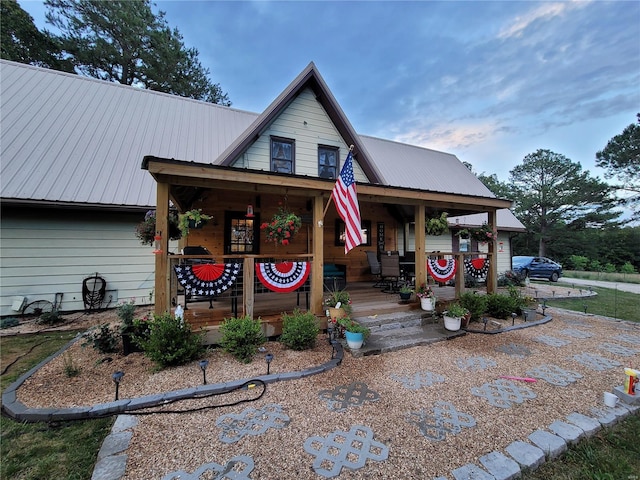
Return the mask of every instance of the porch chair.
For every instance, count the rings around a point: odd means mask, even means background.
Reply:
[[[375,277],[376,283],[372,286],[378,288],[383,287],[383,283],[381,283],[381,266],[376,254],[376,252],[370,250],[365,252],[367,257],[368,264],[370,268],[370,273]]]
[[[381,256],[380,262],[381,268],[381,280],[384,285],[383,292],[398,292],[398,284],[401,275],[400,268],[399,253],[397,252],[383,253]]]

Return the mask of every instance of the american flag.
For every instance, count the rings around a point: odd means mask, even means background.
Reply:
[[[337,181],[332,192],[332,196],[338,212],[345,224],[345,255],[353,248],[363,243],[361,227],[361,219],[352,162],[352,153],[349,152]]]

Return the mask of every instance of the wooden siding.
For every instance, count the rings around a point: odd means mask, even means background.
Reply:
[[[28,302],[39,300],[54,301],[56,293],[63,293],[61,311],[83,310],[82,283],[85,278],[97,273],[107,281],[107,291],[116,291],[117,299],[121,301],[135,298],[137,304],[148,304],[150,292],[154,290],[154,257],[150,247],[141,245],[135,235],[135,225],[143,219],[143,214],[123,214],[103,212],[84,212],[65,210],[41,209],[37,212],[25,209],[3,209],[0,278],[2,288],[0,296],[0,315],[16,315],[11,307],[14,296],[25,296]]]
[[[340,168],[346,157],[349,147],[345,143],[321,104],[317,101],[311,89],[307,88],[297,96],[283,112],[260,136],[244,155],[233,163],[235,167],[270,171],[270,136],[282,137],[295,140],[295,160],[294,169],[296,174],[318,177],[318,145],[339,147]],[[354,164],[354,173],[357,182],[369,182],[356,160]]]

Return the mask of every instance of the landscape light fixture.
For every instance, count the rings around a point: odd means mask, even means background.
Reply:
[[[265,360],[267,364],[267,376],[270,372],[270,364],[272,361],[274,356],[270,353],[267,353],[265,356]]]
[[[119,397],[119,385],[124,375],[124,371],[117,371],[112,374],[112,378],[116,386],[115,393],[115,401],[118,401]]]
[[[547,307],[546,303],[547,299],[543,299],[542,306],[541,305],[542,310],[542,314],[545,315],[545,312],[548,307]]]
[[[208,366],[209,362],[209,360],[205,359],[199,361],[199,366],[202,371],[203,375],[203,384],[205,385],[207,384],[206,375],[206,370]]]
[[[482,321],[484,325],[484,331],[486,331],[488,320],[486,317],[483,317]]]
[[[583,305],[585,315],[587,312],[587,308],[588,306],[585,302]]]
[[[333,341],[334,330],[335,328],[333,322],[329,321],[327,327],[327,329],[328,341],[330,345]]]
[[[336,354],[337,348],[337,341],[335,340],[331,340],[330,345],[331,343],[332,349],[331,359],[334,359]]]
[[[512,326],[516,325],[515,324],[515,319],[517,316],[518,315],[514,312],[511,314],[512,318]],[[526,317],[525,318],[526,320]]]

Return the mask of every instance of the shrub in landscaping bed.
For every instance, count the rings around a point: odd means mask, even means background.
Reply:
[[[266,342],[266,338],[262,332],[261,324],[259,319],[255,320],[250,317],[246,316],[245,317],[225,319],[220,328],[222,335],[221,344],[224,350],[231,354],[238,360],[244,363],[250,363],[253,357],[257,352],[258,346]]]
[[[310,312],[303,313],[297,309],[291,314],[282,314],[283,326],[283,332],[279,340],[288,348],[295,350],[306,350],[314,347],[319,330],[316,318],[314,314]]]
[[[464,292],[460,297],[459,302],[463,308],[467,309],[471,315],[470,320],[475,321],[479,320],[481,316],[483,316],[486,311],[487,307],[487,299],[486,295],[478,295],[472,292]]]

